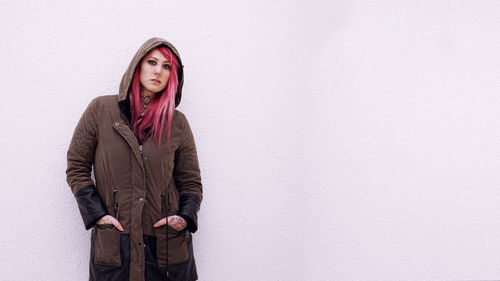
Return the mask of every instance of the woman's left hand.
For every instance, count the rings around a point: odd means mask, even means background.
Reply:
[[[180,231],[187,227],[187,223],[182,217],[175,215],[168,217],[168,226],[178,231]],[[167,219],[165,217],[154,224],[153,227],[159,227],[164,225],[167,223]]]

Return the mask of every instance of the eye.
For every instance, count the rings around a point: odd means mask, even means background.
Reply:
[[[170,68],[172,67],[168,64],[164,64],[163,67],[164,68],[168,70],[172,69]]]
[[[147,62],[152,65],[156,65],[156,61],[152,60],[148,60]]]

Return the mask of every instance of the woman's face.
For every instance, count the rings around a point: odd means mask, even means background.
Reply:
[[[142,90],[150,92],[150,94],[157,93],[165,89],[170,75],[170,71],[171,65],[169,61],[163,55],[158,49],[154,49],[147,55],[143,58],[140,67],[140,82],[144,89]]]

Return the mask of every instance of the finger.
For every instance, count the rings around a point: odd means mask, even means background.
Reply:
[[[159,227],[164,225],[167,224],[167,220],[166,218],[162,218],[162,219],[156,222],[153,226],[154,227]]]
[[[101,219],[99,219],[96,223],[101,225],[104,224],[108,224],[110,223],[109,221],[109,217],[111,216],[107,215],[104,215],[106,216],[101,217]]]
[[[175,217],[177,216],[173,215],[175,216],[169,216],[167,219],[168,223],[168,227],[169,226],[175,229]]]
[[[122,226],[117,219],[111,216],[110,215],[109,222],[109,223],[114,225],[118,230],[123,231],[124,231]]]
[[[123,231],[124,231],[124,230],[121,224],[120,224],[117,220],[115,224],[114,222],[114,225],[118,230]]]

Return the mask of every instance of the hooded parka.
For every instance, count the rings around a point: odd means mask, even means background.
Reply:
[[[142,58],[151,50],[160,46],[165,46],[171,50],[178,60],[180,66],[178,72],[179,83],[175,99],[175,108],[180,103],[183,83],[183,66],[178,52],[172,44],[162,38],[151,38],[142,45],[133,58],[121,81],[118,95],[99,96],[92,100],[77,124],[67,154],[67,181],[75,197],[86,229],[91,229],[90,281],[115,281],[197,280],[197,274],[192,247],[192,234],[197,230],[197,214],[202,198],[202,186],[194,138],[188,122],[184,114],[175,109],[172,120],[170,146],[167,145],[167,122],[165,122],[160,146],[153,140],[151,130],[141,143],[131,127],[129,91],[136,67],[140,64]],[[170,215],[179,215],[187,221],[187,228],[181,231],[177,231],[167,225],[158,228],[152,227],[157,221]],[[124,228],[123,232],[110,225],[99,225],[95,223],[105,215],[113,215]]]

